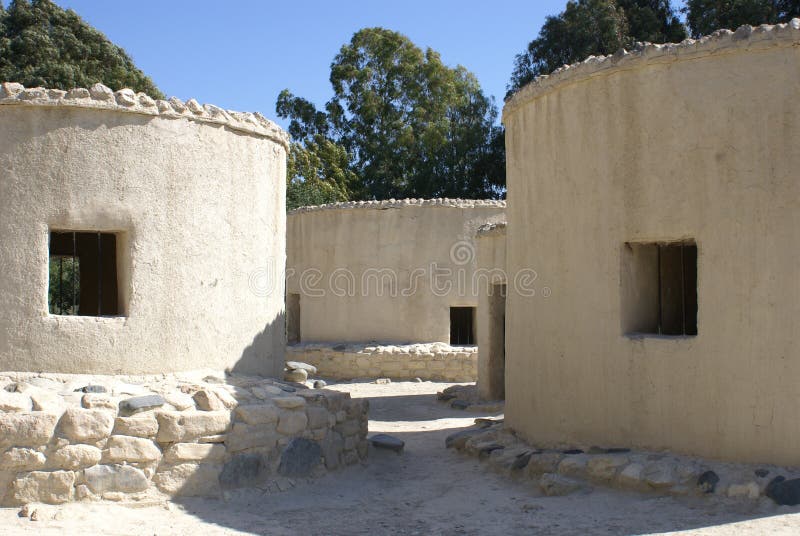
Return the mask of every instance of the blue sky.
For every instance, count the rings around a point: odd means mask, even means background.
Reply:
[[[403,33],[419,46],[436,49],[448,65],[461,64],[476,74],[486,93],[495,96],[499,107],[513,66],[513,59],[537,33],[546,15],[558,13],[564,8],[565,0],[528,1],[408,0],[401,2],[342,0],[335,2],[313,1],[229,1],[139,0],[132,2],[89,0],[54,0],[63,7],[71,8],[128,52],[139,67],[149,74],[164,93],[186,99],[194,97],[201,102],[244,111],[258,111],[275,120],[274,106],[278,93],[285,88],[320,105],[330,99],[329,66],[338,49],[361,27],[382,26]]]
[[[436,49],[449,66],[461,64],[477,75],[486,93],[495,97],[500,108],[515,57],[538,32],[546,16],[561,12],[567,0],[497,0],[493,2],[470,0],[406,0],[402,2],[388,2],[379,0],[299,1],[242,0],[238,1],[139,0],[132,2],[89,0],[54,0],[63,7],[71,8],[128,52],[140,68],[150,75],[164,93],[184,99],[195,98],[202,102],[242,111],[258,111],[276,120],[274,108],[277,94],[285,88],[320,105],[330,99],[329,66],[338,49],[361,27],[381,26],[403,33],[419,46]]]

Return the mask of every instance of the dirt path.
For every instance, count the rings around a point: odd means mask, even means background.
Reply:
[[[256,491],[238,494],[228,501],[193,499],[170,505],[165,504],[133,507],[107,503],[61,505],[57,507],[40,507],[41,520],[34,522],[16,517],[16,509],[0,509],[0,534],[58,534],[169,535],[174,534],[369,535],[388,534],[413,535],[649,534],[676,531],[705,535],[738,534],[796,534],[800,532],[800,509],[774,506],[768,499],[757,505],[727,501],[665,498],[597,489],[590,493],[561,497],[543,497],[529,484],[514,483],[494,473],[475,460],[444,449],[444,438],[455,430],[469,426],[478,414],[461,413],[435,401],[434,393],[449,384],[403,382],[381,385],[361,383],[336,385],[331,388],[351,392],[354,397],[370,397],[370,433],[385,432],[407,441],[403,455],[371,449],[369,463],[333,473],[312,483],[302,482],[286,492],[266,495]]]

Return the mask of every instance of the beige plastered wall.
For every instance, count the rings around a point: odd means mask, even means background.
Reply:
[[[0,370],[84,373],[154,373],[207,367],[251,373],[278,374],[282,369],[285,344],[283,267],[285,259],[285,145],[267,137],[179,117],[155,117],[153,101],[148,100],[150,115],[117,111],[111,99],[110,109],[93,109],[47,101],[0,106],[0,366]],[[113,318],[55,316],[48,314],[48,242],[50,229],[117,232],[120,298],[124,313]]]
[[[508,271],[531,266],[552,285],[552,296],[546,300],[509,293],[507,323],[506,422],[530,441],[661,449],[728,460],[799,465],[800,349],[797,324],[800,301],[800,20],[788,25],[723,32],[699,42],[690,42],[592,61],[529,86],[507,104],[504,113],[508,159]],[[698,251],[698,335],[693,337],[628,337],[622,331],[621,289],[622,253],[625,242],[688,239],[696,240]]]
[[[475,234],[479,226],[494,219],[501,219],[505,209],[504,201],[430,200],[391,201],[351,203],[302,209],[289,213],[287,227],[287,292],[300,294],[300,342],[366,342],[373,341],[395,343],[450,342],[450,306],[477,306],[477,292],[472,283],[476,267]],[[433,273],[438,274],[435,283],[431,283]]]

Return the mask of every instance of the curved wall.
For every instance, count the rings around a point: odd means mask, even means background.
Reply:
[[[2,84],[0,94],[0,370],[84,373],[130,373],[163,372],[209,367],[250,373],[277,374],[282,370],[285,339],[282,271],[285,258],[285,136],[277,127],[258,116],[228,112],[192,101],[155,101],[125,90],[114,94],[103,86],[65,92]],[[118,295],[123,314],[113,317],[61,316],[48,313],[48,247],[50,230],[104,231],[117,234]]]
[[[295,210],[288,216],[287,269],[287,293],[299,295],[300,341],[305,342],[385,342],[410,343],[450,341],[450,306],[477,306],[477,293],[472,284],[476,267],[474,236],[477,228],[488,220],[501,218],[506,208],[502,201],[432,200],[389,201],[334,204]]]
[[[800,19],[789,24],[727,31],[677,45],[645,45],[633,52],[589,60],[529,85],[507,104],[504,111],[508,157],[508,272],[532,265],[552,286],[550,299],[526,298],[510,293],[507,306],[506,421],[531,441],[667,449],[696,455],[761,463],[800,464],[797,385],[800,381],[800,349],[796,319],[800,316],[800,179]],[[658,242],[693,238],[697,245],[698,336],[625,336],[622,289],[626,242]]]

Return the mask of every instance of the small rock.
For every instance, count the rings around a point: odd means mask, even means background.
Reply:
[[[769,475],[770,471],[766,469],[761,468],[755,470],[754,473],[757,477],[762,478],[763,478]]]
[[[465,410],[469,408],[470,407],[470,403],[464,400],[458,399],[451,401],[450,407],[453,409],[464,410]]]
[[[305,382],[308,378],[308,371],[301,369],[296,370],[289,370],[284,373],[284,380],[287,381],[301,383]]]
[[[477,449],[478,453],[479,459],[484,459],[489,457],[492,452],[505,449],[505,446],[497,443],[491,443],[486,445],[482,445]]]
[[[89,92],[92,98],[92,99],[100,101],[113,101],[115,100],[113,91],[105,85],[97,83],[89,88]]]
[[[284,409],[294,409],[304,407],[306,403],[305,399],[299,396],[285,396],[273,399],[273,403],[279,408]]]
[[[18,517],[22,517],[25,518],[29,517],[31,509],[30,508],[28,504],[22,506],[18,513]]]
[[[166,402],[176,408],[177,410],[182,411],[195,408],[195,404],[194,399],[190,395],[180,392],[173,392],[165,395]]]
[[[31,398],[24,394],[17,392],[8,392],[0,389],[0,411],[7,412],[31,412],[33,404]]]
[[[676,484],[676,480],[673,466],[671,464],[664,462],[647,465],[643,473],[643,478],[646,483],[653,488],[660,489],[670,488]]]
[[[30,515],[30,520],[33,521],[38,521],[39,519],[39,517],[38,510],[33,510]]]
[[[760,486],[755,482],[751,482],[736,484],[731,484],[727,490],[727,496],[734,498],[740,498],[757,499],[760,494]]]
[[[377,434],[368,439],[373,446],[377,448],[393,450],[399,454],[404,448],[405,442],[395,437],[385,434]]]
[[[306,363],[294,361],[288,361],[284,364],[288,370],[304,370],[310,375],[316,374],[318,369],[314,366]]]
[[[99,385],[88,385],[74,390],[74,392],[91,393],[106,393],[107,389],[103,386]]]
[[[75,88],[70,90],[66,94],[66,99],[87,99],[91,97],[89,90],[85,88]]]
[[[421,378],[417,377],[415,377],[413,381],[417,383],[423,383],[423,380]]]
[[[378,378],[372,383],[380,385],[386,385],[391,383],[391,379],[387,378]]]
[[[501,424],[504,422],[504,419],[480,418],[474,419],[474,423],[482,428],[488,428],[494,425]]]
[[[549,473],[544,473],[539,480],[539,488],[546,496],[561,496],[570,494],[581,489],[583,485],[579,482],[574,480],[557,474]]]
[[[90,409],[68,408],[65,412],[60,422],[60,427],[63,434],[74,442],[89,443],[105,439],[111,432],[114,422],[114,416],[109,412],[97,409]]]
[[[458,450],[463,449],[467,440],[484,432],[482,429],[466,429],[468,430],[463,430],[450,435],[446,438],[445,443],[446,448],[454,448]]]
[[[788,480],[781,476],[777,476],[769,483],[765,491],[766,496],[772,499],[779,505],[794,506],[800,504],[800,479],[794,479]]]
[[[452,393],[442,392],[438,392],[437,395],[437,400],[442,401],[447,401],[456,398],[456,395]]]
[[[720,480],[719,476],[713,471],[709,470],[703,473],[698,477],[697,484],[698,489],[703,493],[712,493],[715,491],[716,487]]]
[[[527,451],[517,455],[514,461],[512,462],[511,467],[512,470],[520,470],[526,468],[532,456],[536,451]]]
[[[325,381],[321,380],[316,380],[315,382],[314,380],[313,387],[316,389],[321,389],[327,386],[327,384]]]
[[[204,411],[219,411],[225,409],[225,406],[218,396],[214,391],[203,389],[194,392],[193,399],[198,409]]]
[[[164,405],[165,401],[163,397],[157,394],[134,397],[121,401],[119,405],[120,412],[126,415],[130,415],[141,412],[155,409]]]

